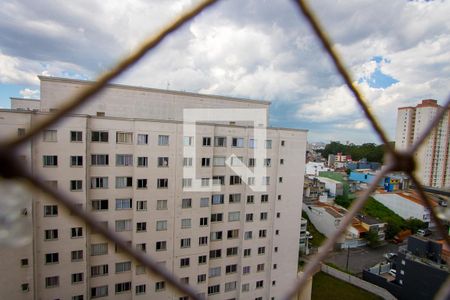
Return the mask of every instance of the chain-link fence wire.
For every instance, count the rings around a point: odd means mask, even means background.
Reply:
[[[166,37],[216,2],[215,0],[206,0],[180,15],[159,32],[145,41],[131,54],[120,61],[109,71],[100,76],[95,83],[85,88],[71,98],[53,114],[35,124],[24,136],[5,141],[0,145],[0,174],[6,178],[12,178],[26,182],[31,190],[43,192],[65,207],[88,226],[122,249],[126,255],[169,283],[174,288],[182,294],[194,299],[201,299],[204,297],[187,284],[182,283],[177,277],[147,254],[130,246],[125,240],[112,230],[106,228],[99,223],[94,215],[76,206],[75,201],[71,196],[51,188],[37,174],[33,174],[21,164],[15,154],[18,146],[30,140],[46,128],[57,123],[63,117],[91,99],[109,83],[138,61],[147,53],[154,48]],[[337,70],[354,96],[369,122],[386,148],[386,166],[378,174],[366,190],[355,200],[336,231],[327,239],[320,252],[315,255],[306,266],[302,274],[290,291],[285,294],[284,299],[292,299],[305,285],[309,277],[319,270],[321,261],[326,258],[329,252],[351,222],[353,217],[359,212],[384,175],[392,171],[403,171],[411,177],[421,199],[430,211],[446,246],[450,248],[450,241],[442,222],[425,194],[420,182],[414,174],[416,163],[413,155],[425,141],[443,116],[447,113],[450,102],[450,97],[421,136],[407,151],[401,152],[395,150],[390,144],[386,134],[371,111],[361,92],[355,84],[341,59],[312,11],[304,1],[299,0],[297,3],[300,11],[307,21],[326,52],[331,58]],[[437,294],[436,299],[446,299],[450,294],[450,279],[446,280]]]

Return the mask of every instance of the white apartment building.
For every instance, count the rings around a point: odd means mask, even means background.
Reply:
[[[298,246],[305,162],[306,130],[267,128],[266,140],[255,140],[253,123],[245,121],[198,122],[193,137],[183,134],[183,108],[239,109],[256,108],[268,109],[270,102],[249,100],[110,84],[101,94],[53,127],[49,128],[18,151],[27,166],[51,185],[77,199],[78,205],[96,216],[100,222],[128,240],[132,246],[143,250],[210,299],[280,299],[297,277]],[[39,193],[34,193],[23,219],[32,223],[32,244],[19,248],[1,247],[0,281],[2,285],[0,299],[184,299],[182,295],[176,294],[166,283],[120,253],[115,246],[71,216],[65,208]],[[41,81],[41,100],[12,99],[12,110],[0,109],[0,138],[22,134],[58,107],[69,95],[93,83],[52,77],[39,77]],[[238,158],[230,158],[231,165],[237,168],[264,166],[265,176],[241,178],[225,162],[232,153]],[[183,176],[185,168],[196,168],[196,176],[203,186],[217,186],[217,191],[185,191],[196,179]],[[255,181],[263,182],[266,191],[255,191],[251,188]],[[265,158],[255,159],[255,149],[265,149]],[[184,156],[185,147],[195,147],[194,156]]]
[[[416,174],[424,185],[441,188],[446,187],[450,187],[450,174],[449,147],[449,113],[446,113],[439,123],[436,129],[432,131],[428,138],[419,149],[416,154],[417,167]],[[438,105],[436,100],[424,100],[415,107],[404,107],[398,108],[396,135],[396,149],[400,150],[404,150],[413,144],[421,135],[442,107]]]

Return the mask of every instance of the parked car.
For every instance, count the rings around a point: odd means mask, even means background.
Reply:
[[[397,255],[396,253],[386,253],[382,256],[388,260],[394,259]]]
[[[432,232],[428,229],[420,229],[417,231],[417,235],[422,236],[428,236],[432,234]]]
[[[389,269],[391,270],[387,273],[390,275],[394,277],[396,277],[396,270],[394,269]]]

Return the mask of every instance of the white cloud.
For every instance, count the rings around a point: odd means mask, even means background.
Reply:
[[[26,88],[19,91],[20,95],[24,98],[29,98],[38,99],[40,94],[40,93],[39,89],[32,89]]]

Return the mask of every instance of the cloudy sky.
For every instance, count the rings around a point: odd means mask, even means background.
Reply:
[[[308,141],[378,142],[345,86],[292,1],[284,0],[225,0],[204,12],[166,40],[136,66],[118,79],[118,83],[150,87],[265,100],[272,101],[270,115],[272,125],[310,129]],[[172,18],[196,2],[188,0],[163,0],[159,1],[133,0],[83,0],[73,1],[27,0],[17,1],[0,1],[0,107],[9,108],[9,97],[39,98],[38,74],[91,80],[114,64],[117,59],[130,52],[142,39],[156,31]],[[415,104],[422,99],[433,98],[443,103],[450,93],[450,1],[354,0],[313,0],[312,5],[349,69],[391,138],[395,138],[394,133],[397,107]]]

